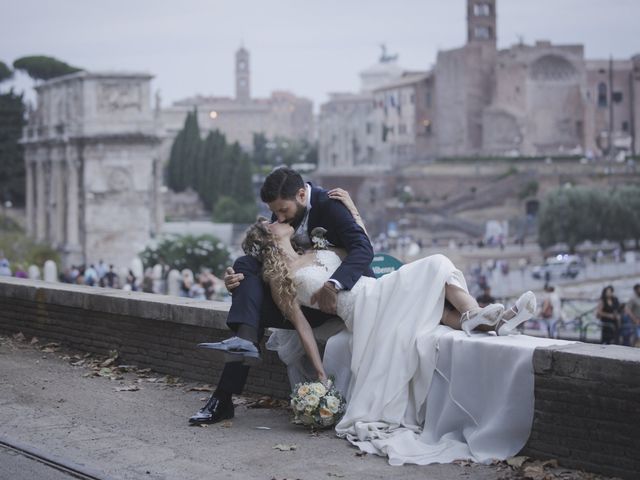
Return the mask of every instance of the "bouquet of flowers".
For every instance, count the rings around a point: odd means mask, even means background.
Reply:
[[[290,404],[294,415],[293,423],[306,425],[315,428],[326,428],[334,425],[338,422],[345,410],[346,405],[344,399],[330,381],[327,388],[322,382],[304,382],[296,385],[291,395],[291,400]]]

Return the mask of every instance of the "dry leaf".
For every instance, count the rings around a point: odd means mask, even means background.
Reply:
[[[290,445],[284,444],[277,444],[272,448],[281,451],[294,451],[298,448],[296,444],[288,444]]]
[[[210,386],[206,385],[204,386],[196,387],[192,387],[187,390],[187,391],[204,392],[210,392],[214,389]]]
[[[540,464],[545,468],[558,468],[558,460],[554,459],[550,459],[545,461]]]
[[[128,385],[130,386],[117,387],[115,390],[119,392],[124,391],[136,391],[140,390],[138,386],[134,385]]]
[[[77,360],[79,361],[72,362],[71,365],[74,366],[81,366],[85,364],[85,360]]]
[[[522,471],[523,476],[525,479],[536,480],[545,480],[546,476],[544,469],[541,465],[531,465],[525,467]]]
[[[231,421],[223,421],[221,425],[222,428],[231,428],[233,424]]]
[[[116,358],[112,357],[110,358],[109,358],[100,364],[101,367],[108,367],[114,364],[116,360]]]
[[[18,333],[13,335],[12,338],[17,341],[20,342],[24,342],[25,340],[25,336],[21,333],[23,332],[18,332]]]
[[[515,456],[506,460],[506,463],[510,466],[514,468],[519,468],[530,458],[526,456]]]
[[[355,456],[360,457],[365,457],[367,454],[367,452],[363,451],[357,451],[359,452],[355,452]]]
[[[31,345],[35,345],[35,344],[39,343],[39,341],[35,336],[31,339],[30,343]]]

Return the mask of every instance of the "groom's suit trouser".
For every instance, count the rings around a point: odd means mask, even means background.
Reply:
[[[254,257],[244,256],[237,259],[233,266],[235,273],[242,273],[244,277],[239,286],[233,290],[232,303],[227,319],[227,325],[235,332],[240,324],[248,325],[256,330],[258,334],[258,339],[262,338],[265,328],[271,327],[276,328],[292,329],[293,327],[283,316],[273,301],[269,287],[261,278],[261,265]],[[242,393],[249,371],[249,367],[240,362],[225,363],[218,386],[221,390],[229,393],[238,394]],[[319,310],[302,307],[303,312],[312,327],[318,326],[334,316],[324,313]]]

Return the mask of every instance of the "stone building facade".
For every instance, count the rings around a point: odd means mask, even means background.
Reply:
[[[253,149],[253,133],[262,133],[271,139],[278,137],[297,139],[313,140],[313,104],[311,100],[297,96],[288,91],[274,91],[269,98],[252,98],[250,87],[251,78],[250,65],[250,54],[245,48],[241,48],[236,52],[235,63],[235,98],[210,96],[195,96],[174,102],[171,106],[162,110],[161,116],[165,131],[162,149],[163,159],[168,160],[171,146],[177,134],[183,127],[187,113],[196,109],[198,113],[198,121],[203,137],[208,131],[220,130],[226,137],[229,142],[239,142],[244,149],[249,150]]]
[[[388,171],[400,166],[435,157],[584,155],[588,157],[620,153],[640,155],[640,54],[625,60],[593,60],[585,58],[583,45],[555,45],[548,41],[539,41],[532,45],[519,44],[505,49],[497,50],[497,0],[467,0],[467,41],[464,46],[439,52],[433,70],[416,75],[404,71],[371,89],[374,107],[366,118],[355,117],[329,118],[331,100],[321,108],[321,125],[331,121],[346,131],[373,131],[369,163]],[[320,170],[354,168],[346,149],[341,153],[331,152],[332,159],[328,159],[326,144],[332,139],[320,134]],[[426,101],[409,102],[423,94]],[[350,122],[363,122],[358,127]]]
[[[150,99],[150,75],[133,73],[98,73],[80,72],[47,81],[37,86],[37,109],[29,114],[22,141],[25,151],[27,198],[26,204],[27,230],[33,238],[51,245],[60,251],[64,266],[92,263],[100,259],[126,267],[159,230],[163,220],[160,192],[162,179],[159,152],[157,113],[152,110]]]

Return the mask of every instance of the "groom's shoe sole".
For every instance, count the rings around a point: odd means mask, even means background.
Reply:
[[[262,362],[261,356],[258,350],[252,351],[240,350],[242,351],[235,351],[226,349],[220,341],[215,343],[204,343],[198,344],[199,348],[221,353],[225,363],[229,363],[240,362],[246,365],[251,366],[256,365]]]

